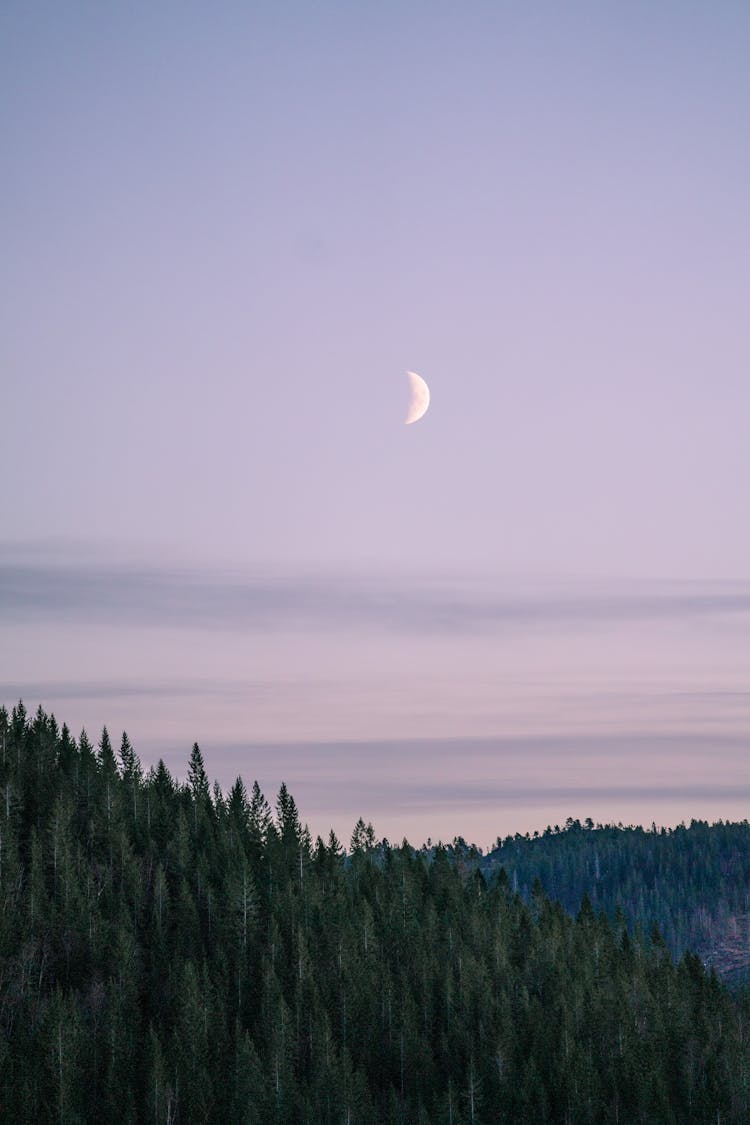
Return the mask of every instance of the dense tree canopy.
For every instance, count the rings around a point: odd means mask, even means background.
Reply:
[[[273,812],[259,788],[237,779],[228,794],[210,787],[200,748],[192,747],[185,785],[178,784],[163,762],[145,773],[125,734],[116,755],[106,729],[95,747],[83,732],[77,740],[41,710],[32,718],[20,704],[0,718],[0,1116],[6,1122],[137,1122],[340,1125],[482,1125],[493,1123],[747,1122],[750,1118],[748,1014],[692,953],[675,964],[657,928],[644,939],[629,934],[622,914],[611,920],[586,895],[573,918],[535,882],[524,900],[504,871],[492,881],[444,847],[420,851],[376,842],[371,826],[357,822],[347,856],[335,836],[313,843],[284,784]]]
[[[750,945],[748,927],[750,904],[750,824],[695,821],[672,829],[593,825],[569,819],[563,827],[549,827],[542,835],[508,837],[478,863],[491,880],[502,867],[513,886],[527,902],[535,879],[539,879],[546,893],[574,914],[586,893],[596,909],[604,909],[612,921],[621,910],[632,933],[638,926],[646,935],[657,924],[674,957],[692,949],[716,966],[721,975],[734,983],[746,981],[750,967]]]

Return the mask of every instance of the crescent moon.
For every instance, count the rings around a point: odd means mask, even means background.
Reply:
[[[422,377],[411,371],[406,371],[410,386],[410,399],[405,424],[408,425],[416,422],[424,416],[430,404],[430,393],[428,385]]]

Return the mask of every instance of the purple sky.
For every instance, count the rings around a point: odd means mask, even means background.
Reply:
[[[681,3],[261,4],[4,5],[0,11],[0,350],[1,406],[0,699],[45,705],[74,727],[127,729],[146,763],[162,754],[181,777],[193,738],[221,783],[258,776],[271,798],[284,777],[314,830],[348,833],[360,813],[388,836],[492,838],[576,815],[646,822],[747,814],[750,803],[750,334],[746,309],[750,281],[750,8],[744,3]],[[428,379],[433,403],[422,422],[404,428],[408,368]]]

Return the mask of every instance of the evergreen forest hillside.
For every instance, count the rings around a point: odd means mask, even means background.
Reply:
[[[477,862],[490,880],[503,868],[513,887],[528,902],[535,879],[539,879],[546,893],[574,914],[587,893],[595,910],[602,909],[613,919],[621,910],[632,934],[638,926],[646,935],[656,924],[675,958],[691,949],[716,968],[725,981],[737,986],[746,984],[750,973],[750,824],[696,821],[672,829],[593,825],[569,819],[563,829],[549,827],[542,835],[508,837]]]
[[[537,883],[521,895],[524,867],[486,879],[476,859],[460,859],[454,847],[423,850],[377,842],[370,826],[359,820],[346,853],[334,835],[312,841],[284,784],[272,809],[256,783],[249,792],[239,777],[227,794],[210,785],[200,750],[195,744],[181,785],[162,762],[145,772],[126,734],[115,749],[105,728],[95,746],[83,731],[77,739],[40,709],[32,718],[21,704],[0,714],[0,1115],[1,1122],[285,1125],[521,1125],[597,1123],[746,1123],[750,1118],[750,1009],[689,951],[676,963],[658,930],[631,935],[621,913],[611,918],[584,896],[573,917]]]

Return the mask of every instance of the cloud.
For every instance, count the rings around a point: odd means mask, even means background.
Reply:
[[[363,627],[392,631],[430,633],[472,633],[573,625],[582,627],[636,621],[750,617],[750,583],[705,584],[680,582],[667,585],[633,584],[630,588],[569,582],[563,586],[542,583],[514,591],[506,580],[494,587],[486,581],[473,583],[463,580],[436,582],[413,579],[322,576],[241,576],[229,573],[118,565],[56,564],[38,560],[25,564],[14,558],[0,563],[0,621],[10,624],[59,621],[90,624],[123,624],[202,628],[267,630]]]
[[[45,709],[49,702],[88,700],[152,699],[161,700],[186,698],[191,699],[197,696],[247,697],[261,694],[261,686],[242,683],[210,682],[191,679],[159,680],[148,682],[126,682],[82,679],[78,680],[58,680],[0,681],[0,700],[38,700]]]
[[[428,800],[475,800],[515,799],[542,794],[636,792],[650,793],[712,788],[737,794],[737,787],[715,776],[716,755],[720,755],[726,769],[732,764],[734,777],[738,761],[744,768],[749,738],[741,734],[678,732],[666,734],[643,732],[418,739],[338,740],[294,742],[220,741],[206,743],[208,760],[216,761],[234,777],[239,772],[246,778],[271,774],[328,792],[346,785],[362,785],[368,793],[393,796],[400,790],[417,792]],[[169,739],[155,743],[153,750],[178,761],[185,749]],[[641,779],[637,786],[629,780],[636,771]],[[750,785],[750,771],[741,781]]]
[[[209,773],[227,788],[239,773],[248,783],[256,777],[271,800],[283,778],[305,813],[319,827],[335,822],[338,830],[362,812],[388,835],[398,838],[420,816],[428,832],[448,838],[481,819],[487,839],[501,831],[526,830],[535,819],[541,827],[551,819],[562,823],[567,815],[589,815],[599,820],[626,817],[638,822],[715,814],[718,806],[735,818],[750,796],[750,771],[746,768],[748,737],[687,731],[666,735],[651,732],[450,739],[408,739],[282,743],[207,741],[201,743]],[[155,747],[178,777],[185,775],[187,748],[164,742]]]

